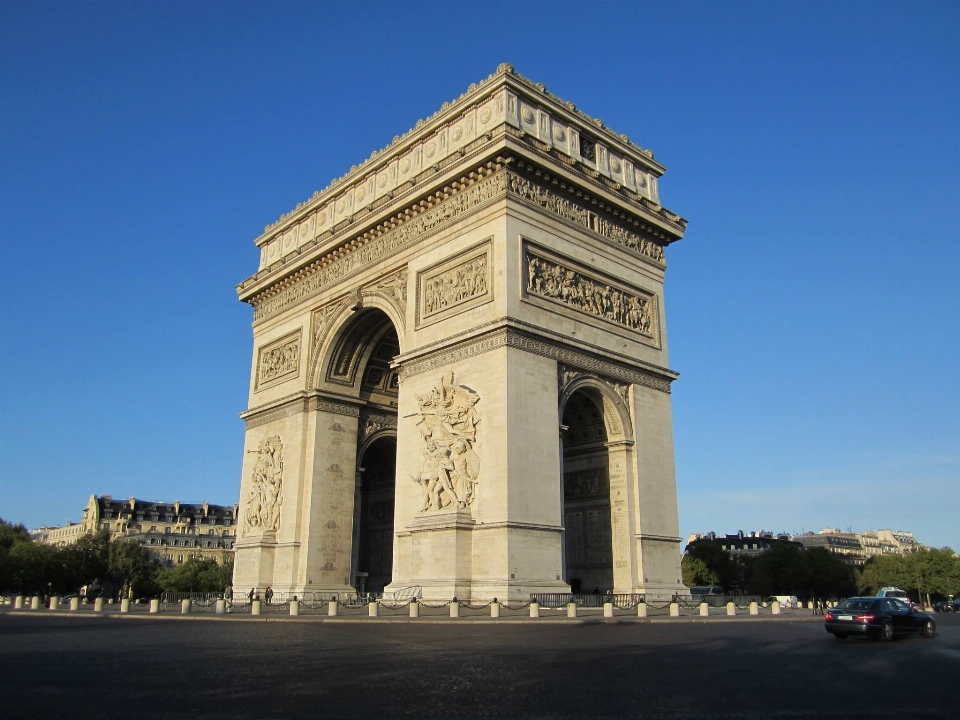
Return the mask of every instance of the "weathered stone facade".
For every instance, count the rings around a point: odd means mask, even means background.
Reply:
[[[602,588],[665,597],[680,589],[678,525],[669,392],[676,373],[668,368],[663,293],[666,245],[681,238],[687,222],[659,205],[658,179],[666,169],[644,150],[503,65],[496,72],[270,226],[256,242],[262,251],[259,271],[237,287],[240,298],[254,307],[254,351],[243,471],[235,585],[304,593],[380,592],[415,587],[426,598],[526,600],[530,593]]]

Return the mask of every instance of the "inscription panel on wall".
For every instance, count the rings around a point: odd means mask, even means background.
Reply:
[[[257,365],[256,386],[257,391],[273,385],[278,384],[299,374],[301,351],[301,330],[297,330],[266,345],[259,350]]]
[[[660,347],[659,310],[656,295],[594,270],[588,271],[576,262],[530,244],[525,240],[523,266],[526,276],[524,285],[523,300],[537,304],[544,302],[561,306],[612,326],[621,331],[630,331],[632,337],[655,347]]]
[[[493,295],[491,283],[492,275],[492,265],[491,238],[462,252],[455,257],[434,265],[417,274],[417,327],[423,327],[492,301]]]

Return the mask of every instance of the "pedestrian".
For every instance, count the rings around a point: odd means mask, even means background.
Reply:
[[[254,598],[255,593],[255,589],[253,588],[252,587],[248,594],[248,601],[252,602]]]
[[[271,600],[273,596],[273,592],[272,587],[268,586],[265,590],[264,596],[267,604],[271,604]]]

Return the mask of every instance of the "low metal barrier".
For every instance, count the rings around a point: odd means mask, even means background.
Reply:
[[[554,609],[565,608],[570,602],[575,603],[578,607],[589,608],[602,608],[605,603],[612,603],[616,608],[627,609],[635,608],[639,602],[643,601],[645,596],[638,594],[604,593],[599,594],[593,593],[534,593],[530,595],[530,602],[537,602],[543,609]]]

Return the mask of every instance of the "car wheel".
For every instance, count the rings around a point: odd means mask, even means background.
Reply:
[[[935,628],[935,623],[931,620],[927,620],[929,621],[925,621],[921,627],[920,632],[921,637],[928,639],[932,638],[934,634]]]
[[[837,640],[843,640],[847,639],[848,635],[841,633],[833,633]]]
[[[885,622],[881,627],[880,632],[879,639],[883,641],[891,641],[894,636],[894,630],[893,625],[889,622]]]

